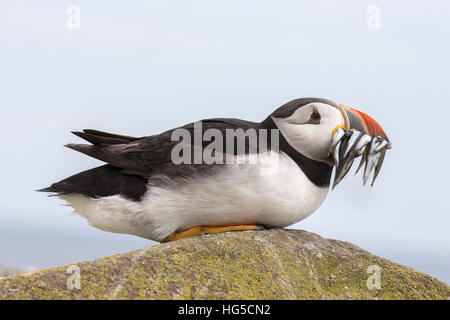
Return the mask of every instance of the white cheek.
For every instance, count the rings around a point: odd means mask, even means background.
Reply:
[[[321,114],[322,116],[321,123],[317,125],[311,124],[295,124],[289,119],[283,119],[273,118],[275,123],[287,141],[292,147],[305,156],[311,159],[319,161],[326,161],[330,144],[332,139],[332,132],[335,127],[344,124],[344,120],[340,111],[334,108],[328,107],[327,111],[322,110]]]
[[[329,131],[325,128],[319,125],[308,124],[310,125],[294,126],[285,126],[281,130],[289,144],[302,154],[314,160],[324,160],[327,156],[328,148],[331,143],[331,131]]]

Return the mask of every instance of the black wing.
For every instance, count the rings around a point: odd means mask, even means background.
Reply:
[[[120,168],[122,173],[139,176],[147,179],[153,176],[163,176],[167,178],[179,176],[186,177],[194,172],[210,170],[212,166],[202,166],[186,164],[178,165],[173,164],[171,160],[171,154],[173,147],[179,143],[179,141],[172,141],[171,138],[174,129],[159,134],[141,138],[112,134],[94,130],[83,130],[83,132],[73,132],[73,133],[91,143],[91,145],[81,144],[69,144],[65,146],[105,162],[115,167]],[[261,124],[252,122],[235,119],[208,119],[202,121],[202,131],[213,128],[220,130],[224,139],[226,135],[226,129],[241,129],[246,130],[251,128],[258,129]],[[194,134],[194,122],[180,127],[190,131],[193,140]],[[203,147],[210,143],[210,141],[203,142]]]
[[[62,194],[83,194],[93,198],[120,194],[132,200],[139,201],[146,192],[149,182],[153,185],[161,185],[182,178],[187,178],[193,174],[207,174],[217,169],[217,165],[203,165],[185,164],[175,165],[171,160],[172,148],[180,142],[171,140],[173,129],[160,134],[142,138],[113,134],[89,129],[79,132],[72,132],[92,144],[69,144],[65,146],[107,163],[106,165],[81,172],[38,191]],[[240,129],[258,128],[261,124],[234,119],[211,119],[202,121],[202,131],[212,128],[220,130],[224,139],[226,129]],[[190,131],[193,140],[194,123],[181,127]],[[204,142],[204,146],[211,142]]]

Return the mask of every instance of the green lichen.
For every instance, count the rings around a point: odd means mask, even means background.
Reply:
[[[28,274],[0,279],[0,299],[448,299],[449,286],[431,276],[373,255],[349,243],[325,239],[306,231],[273,229],[271,230],[226,233],[180,240],[126,253],[77,264],[81,271],[81,290],[67,290],[67,265]],[[377,265],[381,269],[380,288],[371,290],[367,287],[367,267]]]

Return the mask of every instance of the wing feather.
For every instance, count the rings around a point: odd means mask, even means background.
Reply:
[[[171,152],[173,147],[180,142],[171,140],[172,133],[175,129],[170,130],[156,135],[139,138],[108,133],[90,129],[86,129],[81,132],[72,132],[76,135],[93,144],[92,145],[82,144],[68,144],[67,147],[85,154],[119,168],[125,173],[149,178],[152,174],[164,172],[168,176],[172,170],[178,174],[185,169],[186,172],[194,172],[193,168],[186,168],[186,166],[175,166],[171,161]],[[236,129],[240,128],[246,130],[250,128],[258,128],[260,124],[252,122],[235,119],[208,119],[202,121],[202,131],[212,128],[218,129],[222,132],[224,138],[226,129]],[[194,124],[191,123],[181,127],[191,132],[191,136],[193,139]],[[210,142],[204,142],[205,145]]]

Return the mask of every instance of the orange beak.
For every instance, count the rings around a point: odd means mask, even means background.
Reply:
[[[363,132],[370,135],[374,137],[378,136],[382,138],[387,141],[389,140],[385,132],[378,122],[368,115],[360,111],[345,105],[341,103],[339,107],[344,117],[345,125],[344,125],[346,130],[353,129]]]

